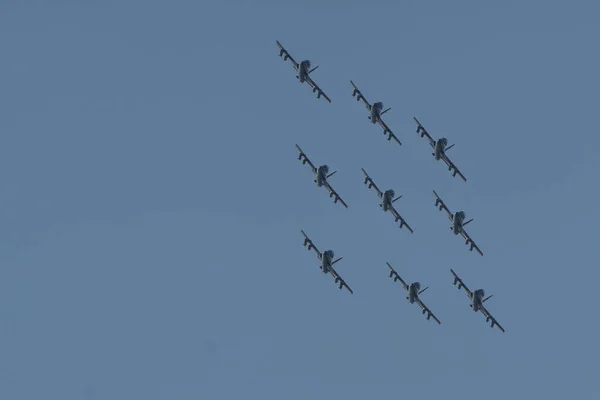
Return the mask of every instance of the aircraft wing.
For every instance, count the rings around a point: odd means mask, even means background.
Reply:
[[[299,155],[298,159],[301,160],[302,160],[303,163],[308,163],[314,173],[316,174],[317,170],[317,169],[315,166],[309,159],[299,146],[296,143],[296,147],[300,154]]]
[[[408,225],[406,221],[397,211],[392,205],[390,210],[393,216],[395,217],[396,221],[399,220],[400,220],[400,227],[404,226],[412,233],[414,233],[413,229]]]
[[[319,92],[318,93],[317,97],[323,96],[329,103],[331,103],[331,99],[326,95],[314,81],[310,76],[307,76],[306,81],[311,87],[313,89],[313,93],[315,91]]]
[[[389,273],[390,278],[393,278],[394,282],[399,280],[406,291],[409,291],[409,286],[399,275],[395,270],[389,263],[390,262],[386,262],[386,263],[390,270],[390,275]]]
[[[335,281],[339,286],[340,290],[343,286],[344,287],[353,295],[353,291],[342,278],[335,270],[332,266],[329,266],[328,270],[332,275],[335,279]]]
[[[304,238],[304,243],[305,247],[307,245],[309,246],[309,250],[311,250],[311,248],[314,250],[319,260],[323,259],[322,258],[322,254],[314,244],[311,239],[307,236],[303,230],[301,230],[302,233],[305,239]]]
[[[325,186],[328,191],[329,191],[330,195],[330,197],[334,197],[335,198],[334,202],[340,201],[345,207],[346,208],[348,208],[348,206],[345,202],[339,195],[332,187],[329,183],[329,182],[326,181]]]
[[[454,169],[454,174],[458,174],[465,182],[467,181],[466,178],[455,165],[447,156],[445,153],[442,158],[443,160],[451,170]]]
[[[388,136],[388,140],[390,140],[393,138],[399,145],[403,145],[402,144],[392,131],[389,128],[382,119],[381,117],[377,117],[379,118],[377,119],[381,127],[387,132]]]
[[[505,330],[497,321],[488,311],[482,304],[479,309],[486,318],[487,321],[491,320],[491,327],[497,326],[502,332],[505,332]]]
[[[467,295],[471,301],[473,298],[473,292],[471,292],[458,275],[451,269],[451,271],[454,277],[454,284],[455,286],[458,282],[459,284],[459,289],[462,288],[464,289],[467,294]]]
[[[472,249],[475,249],[482,257],[483,255],[483,254],[479,247],[476,244],[470,237],[464,229],[464,228],[465,227],[461,228],[460,232],[464,239],[466,240],[467,244],[470,244]]]
[[[369,189],[371,187],[375,188],[376,191],[379,198],[382,198],[383,194],[383,193],[377,186],[367,173],[362,167],[361,169],[363,173],[364,173],[365,177],[364,183],[369,185]]]
[[[424,314],[427,314],[427,319],[433,318],[438,324],[441,324],[441,322],[431,311],[421,300],[420,298],[417,298],[417,303],[421,308],[424,312]]]
[[[416,118],[417,117],[413,117],[418,126],[417,129],[417,133],[418,133],[422,136],[420,137],[426,136],[430,143],[431,147],[435,147],[435,141],[430,135]]]
[[[284,61],[287,59],[289,59],[292,63],[295,69],[298,70],[299,68],[299,63],[294,60],[293,58],[281,44],[277,39],[276,42],[278,46],[280,49],[280,56],[284,57]]]
[[[435,190],[433,190],[433,194],[435,195],[436,199],[436,207],[437,207],[439,203],[440,210],[445,210],[447,214],[449,219],[452,221],[453,215],[452,213],[439,196]]]
[[[353,93],[353,97],[356,96],[357,96],[357,100],[362,100],[366,107],[369,111],[371,110],[372,106],[366,99],[362,93],[357,87],[351,79],[350,82],[352,85],[354,89]]]

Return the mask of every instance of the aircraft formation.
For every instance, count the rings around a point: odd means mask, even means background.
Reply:
[[[369,190],[373,188],[379,200],[379,205],[382,211],[390,213],[401,229],[406,228],[411,234],[415,232],[394,206],[395,202],[400,199],[403,195],[397,197],[394,189],[381,190],[364,168],[360,168],[364,175],[364,183]],[[455,236],[461,235],[470,251],[476,250],[483,257],[483,252],[467,232],[465,228],[473,219],[466,221],[466,215],[464,211],[452,212],[435,190],[432,191],[435,201],[434,206],[441,211],[445,211],[451,224],[450,229]],[[336,259],[333,250],[319,251],[312,239],[301,229],[304,240],[304,246],[314,251],[323,274],[330,274],[341,291],[344,287],[351,294],[355,293],[334,268],[335,264],[342,260],[342,256]],[[426,137],[432,149],[431,154],[436,161],[443,160],[454,178],[457,174],[466,183],[466,178],[446,153],[455,145],[448,146],[447,138],[434,139],[416,117],[412,117],[417,125],[416,133],[422,138]],[[350,80],[352,91],[351,95],[358,101],[362,101],[368,112],[368,119],[373,124],[378,124],[382,129],[388,141],[394,140],[399,145],[403,144],[383,120],[382,116],[392,108],[385,109],[382,102],[370,103],[354,82]],[[325,188],[335,204],[339,203],[348,209],[348,205],[328,181],[337,171],[329,172],[329,166],[324,164],[317,167],[308,157],[304,151],[296,144],[299,160],[311,168],[316,186]],[[280,56],[285,61],[290,61],[297,74],[296,78],[299,82],[308,84],[319,100],[322,97],[330,103],[330,99],[310,75],[318,66],[311,68],[311,63],[307,60],[297,62],[283,46],[280,42],[276,40]],[[491,296],[485,297],[484,289],[478,289],[473,292],[469,290],[461,278],[451,269],[453,284],[459,289],[464,289],[469,299],[471,309],[475,312],[481,312],[492,328],[496,325],[502,332],[506,331],[483,305]],[[440,319],[425,305],[420,296],[428,287],[421,290],[420,282],[406,283],[390,263],[386,262],[390,271],[389,276],[395,282],[399,281],[402,286],[407,293],[406,299],[411,304],[417,304],[428,320],[432,319],[441,325]]]

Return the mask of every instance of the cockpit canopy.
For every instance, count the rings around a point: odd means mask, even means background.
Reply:
[[[484,297],[485,295],[485,293],[484,289],[479,289],[475,291],[475,295],[476,294],[481,297]]]
[[[302,60],[302,64],[308,69],[310,68],[311,64],[312,63],[308,60],[304,60],[303,62]]]
[[[414,290],[418,292],[420,289],[420,284],[419,282],[415,282],[410,286],[413,286]]]
[[[392,189],[390,189],[386,191],[386,193],[388,196],[393,198],[395,195],[395,191]]]
[[[323,165],[320,167],[323,172],[327,173],[329,170],[329,169],[328,165]]]
[[[458,218],[462,220],[464,220],[466,217],[466,215],[464,211],[460,211],[456,213]]]
[[[445,138],[442,138],[438,139],[438,142],[444,147],[446,147],[448,143],[448,140]]]
[[[378,109],[383,109],[384,105],[382,102],[375,102],[373,106]]]
[[[333,259],[334,258],[334,254],[333,250],[328,250],[326,251],[325,252],[325,256],[329,258],[329,259]]]

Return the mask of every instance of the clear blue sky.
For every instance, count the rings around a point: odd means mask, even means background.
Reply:
[[[38,399],[343,399],[484,396],[489,400],[526,396],[549,399],[598,397],[598,224],[598,176],[599,6],[593,1],[463,1],[346,2],[228,1],[6,1],[0,5],[0,367],[0,398],[10,400]],[[430,132],[457,144],[450,155],[469,180],[464,183],[432,159],[427,141],[416,134],[412,117],[416,115]],[[319,271],[316,258],[301,245],[303,228],[323,251],[330,248],[344,258],[337,269],[356,293],[349,296]],[[475,219],[468,230],[486,255],[481,258],[450,233],[448,219],[432,205],[434,188],[452,210],[462,210]],[[363,166],[379,186],[404,195],[397,208],[416,231],[411,236],[380,211],[375,194],[362,184]],[[334,102],[317,101],[309,88],[296,82],[293,69],[278,56],[276,38],[300,61],[307,58],[320,67],[312,76]],[[491,330],[482,315],[473,313],[464,294],[452,286],[451,267],[474,289],[481,287],[494,296],[486,305],[507,331]],[[297,160],[296,142],[317,165],[326,163],[339,171],[330,181],[351,207],[334,206],[325,191],[315,187],[309,169]],[[351,98],[351,78],[369,99],[393,107],[384,119],[404,144],[387,143],[379,128],[368,123],[364,107]],[[422,297],[443,323],[428,322],[387,276],[386,260],[407,280],[431,287]]]

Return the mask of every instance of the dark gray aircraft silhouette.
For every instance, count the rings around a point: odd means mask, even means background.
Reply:
[[[402,216],[396,210],[392,204],[403,196],[401,195],[394,199],[395,193],[394,189],[389,189],[384,192],[381,191],[363,168],[361,169],[365,176],[364,182],[369,188],[374,187],[381,201],[380,206],[384,212],[389,211],[394,217],[396,222],[400,221],[400,229],[404,226],[413,234],[413,229],[409,226]]]
[[[442,159],[447,165],[450,171],[454,169],[453,176],[456,176],[457,174],[466,182],[465,176],[461,173],[453,162],[447,157],[446,152],[454,146],[454,144],[447,146],[448,142],[447,138],[441,138],[436,141],[431,136],[414,116],[413,118],[418,125],[417,130],[421,137],[426,136],[431,146],[435,150],[432,154],[436,160]]]
[[[349,292],[353,294],[352,290],[335,270],[332,266],[343,258],[341,257],[335,260],[334,259],[334,252],[331,250],[327,250],[322,253],[318,250],[310,238],[306,234],[302,229],[301,231],[304,237],[304,246],[308,246],[309,252],[312,248],[321,262],[320,267],[324,274],[330,273],[334,277],[336,285],[338,283],[341,290],[345,286]]]
[[[439,204],[439,210],[445,210],[449,218],[452,223],[451,229],[455,235],[461,234],[466,241],[466,245],[470,245],[470,251],[476,249],[479,254],[483,256],[482,252],[472,239],[470,237],[464,229],[466,225],[473,221],[473,219],[466,222],[463,222],[466,217],[465,211],[460,211],[452,213],[438,195],[434,189],[433,192],[436,198],[435,206],[437,207]]]
[[[284,61],[290,60],[298,74],[296,77],[301,84],[305,82],[313,89],[313,93],[317,92],[317,98],[320,98],[322,95],[331,104],[331,99],[325,94],[313,80],[310,76],[310,72],[311,73],[319,67],[317,66],[311,69],[311,62],[308,60],[301,61],[300,63],[296,62],[288,52],[281,44],[279,41],[276,41],[278,46],[280,49],[279,57],[283,57]]]
[[[471,301],[470,307],[472,308],[474,312],[481,311],[486,318],[486,322],[491,322],[491,327],[497,326],[502,332],[506,331],[488,311],[483,304],[494,295],[491,295],[484,299],[485,293],[483,289],[479,289],[474,292],[470,291],[458,275],[451,268],[451,271],[454,277],[454,282],[452,283],[456,286],[458,282],[458,289],[463,288],[467,294],[468,297]]]
[[[347,208],[349,207],[344,201],[338,194],[331,186],[327,180],[330,177],[338,171],[335,171],[329,174],[329,169],[328,165],[322,165],[317,168],[308,158],[301,148],[296,144],[296,147],[299,152],[299,156],[298,158],[304,164],[308,163],[312,170],[315,175],[314,181],[318,187],[325,187],[328,191],[330,197],[334,197],[334,203],[337,203],[339,201]]]
[[[350,82],[354,88],[352,95],[358,101],[362,100],[369,112],[368,119],[374,124],[378,122],[383,129],[383,134],[388,136],[388,141],[391,141],[392,137],[399,145],[403,145],[396,136],[392,132],[382,119],[381,116],[392,109],[390,108],[383,111],[384,106],[382,102],[377,102],[372,105],[368,102],[362,93],[353,82],[352,79]]]
[[[419,297],[419,295],[429,288],[427,287],[421,290],[420,289],[420,282],[414,282],[409,285],[403,280],[390,264],[389,262],[386,262],[390,270],[389,278],[393,278],[394,282],[399,280],[403,287],[408,292],[408,296],[405,298],[412,304],[417,303],[421,308],[423,314],[427,314],[427,320],[433,318],[439,324],[441,324],[440,320],[435,316],[427,306],[423,303]]]

